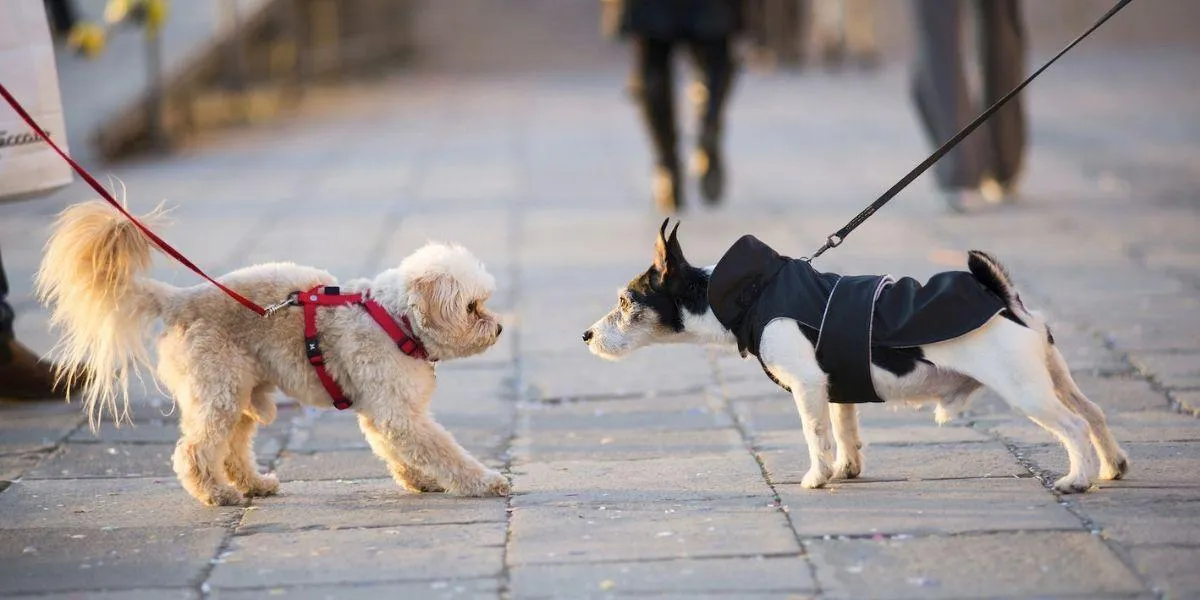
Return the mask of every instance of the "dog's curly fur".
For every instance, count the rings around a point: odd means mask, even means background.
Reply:
[[[279,488],[275,476],[258,473],[251,443],[257,427],[275,419],[274,392],[280,390],[307,406],[328,407],[333,403],[304,355],[302,311],[290,308],[265,318],[250,312],[209,283],[181,289],[143,276],[152,261],[152,243],[130,222],[101,201],[90,201],[67,208],[56,222],[36,281],[39,298],[52,309],[51,323],[64,332],[56,350],[62,380],[79,385],[93,430],[107,411],[118,424],[128,419],[130,377],[153,366],[148,348],[154,325],[159,321],[157,379],[180,405],[182,436],[173,455],[174,468],[185,490],[209,506],[237,504],[246,496],[273,494]],[[320,309],[317,321],[329,371],[351,399],[365,437],[402,487],[415,491],[446,491],[467,496],[506,495],[509,481],[471,456],[431,417],[428,406],[436,384],[433,364],[402,354],[379,326],[361,308],[349,306]],[[443,360],[480,353],[494,344],[502,329],[497,317],[482,306],[494,291],[494,280],[476,258],[459,246],[430,243],[372,280],[353,280],[340,285],[345,292],[365,292],[395,315],[406,314],[431,359]],[[338,283],[328,272],[288,263],[271,263],[242,268],[221,278],[222,283],[263,306],[280,301],[293,291]],[[147,222],[157,222],[160,210],[147,216]]]

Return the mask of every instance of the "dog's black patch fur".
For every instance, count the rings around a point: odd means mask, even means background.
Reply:
[[[650,308],[657,314],[660,324],[676,332],[683,331],[683,310],[702,316],[708,310],[708,276],[700,269],[689,266],[683,266],[666,277],[655,267],[649,268],[646,272],[630,281],[626,288],[635,304]]]

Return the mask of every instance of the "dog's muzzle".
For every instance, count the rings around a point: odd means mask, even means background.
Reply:
[[[582,339],[584,343],[588,343],[594,338],[594,333],[592,329],[587,329],[582,335]]]

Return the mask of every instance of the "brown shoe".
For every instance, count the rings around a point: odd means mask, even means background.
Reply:
[[[12,338],[0,338],[0,398],[9,399],[42,400],[60,400],[65,398],[65,394],[54,385],[54,376],[50,365],[41,361],[36,354]]]

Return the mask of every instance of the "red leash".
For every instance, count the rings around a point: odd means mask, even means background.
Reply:
[[[146,227],[132,215],[90,174],[52,141],[48,135],[32,118],[10,93],[4,85],[0,82],[0,94],[22,119],[86,181],[101,197],[128,219],[163,251],[201,277],[216,286],[239,303],[261,316],[267,316],[267,310],[212,278],[179,252]]]

